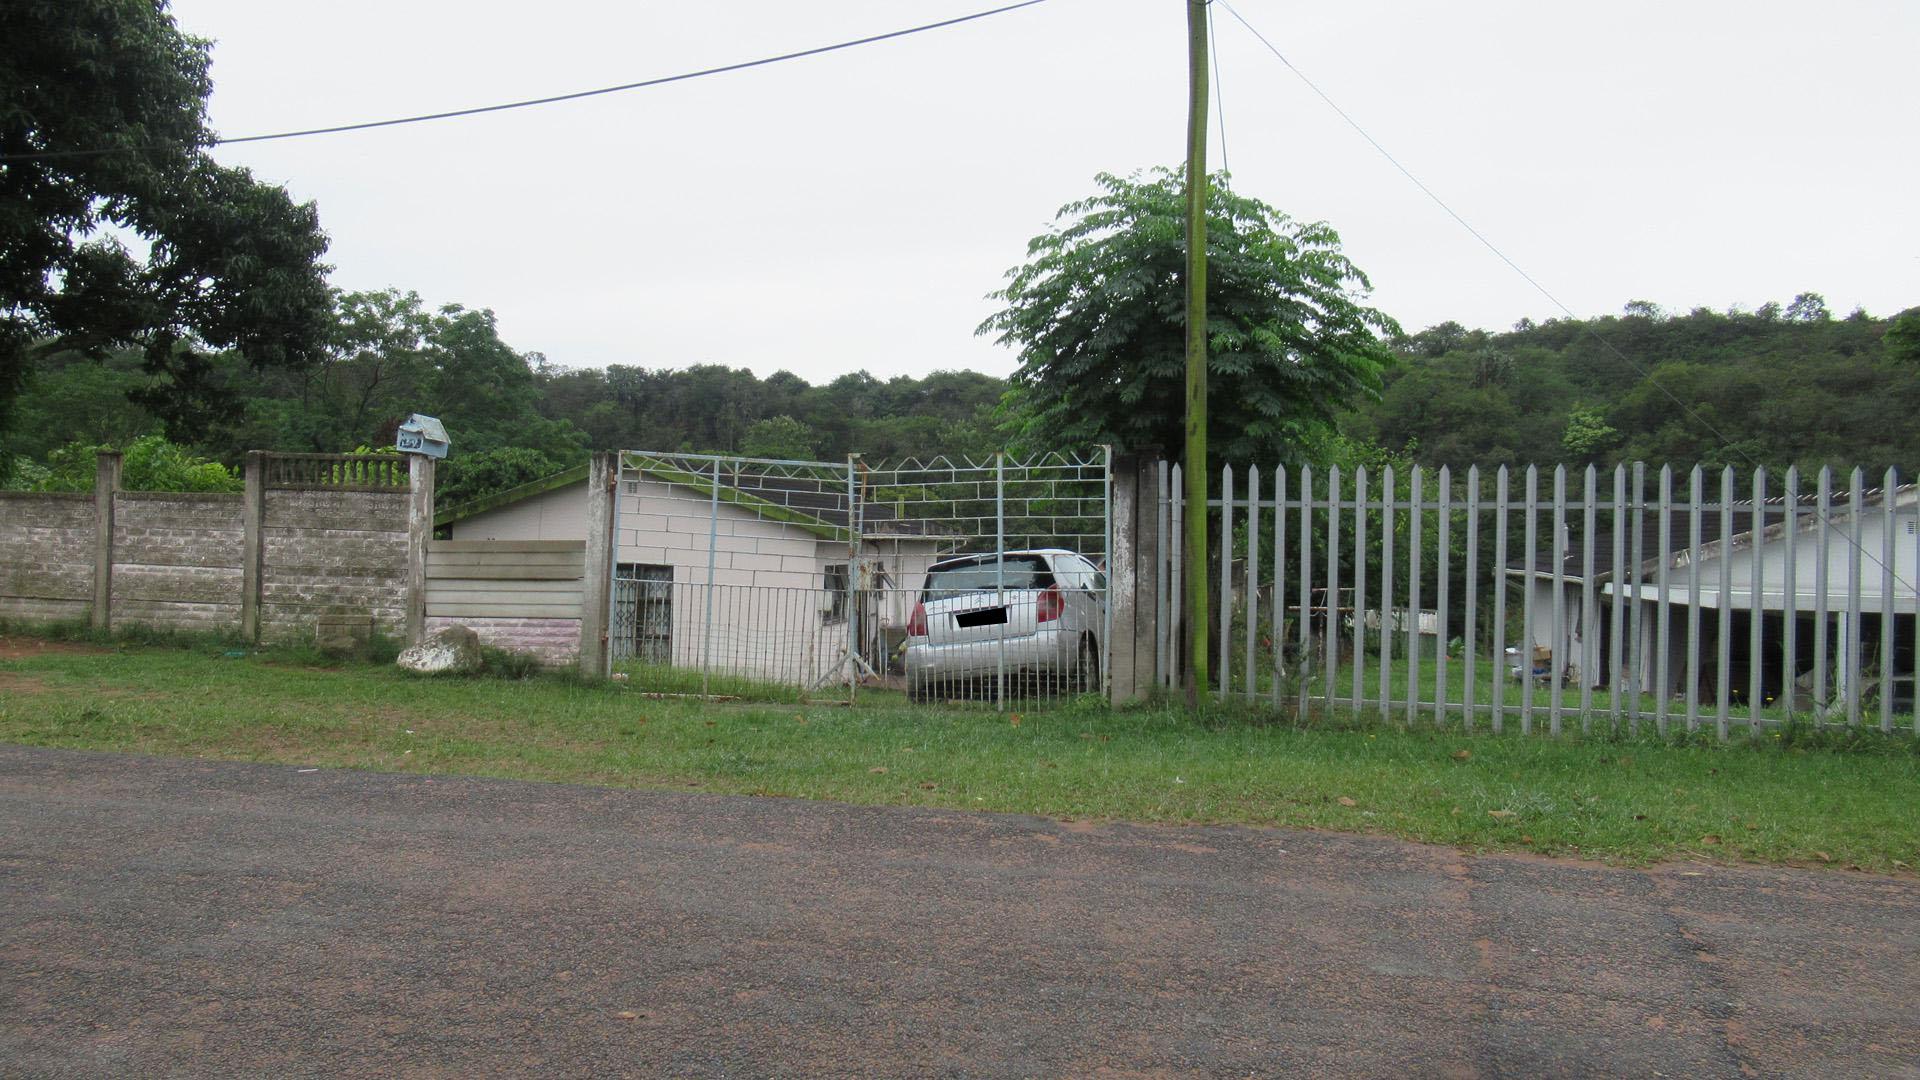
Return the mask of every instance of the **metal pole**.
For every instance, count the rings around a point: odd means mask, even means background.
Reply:
[[[1107,587],[1102,591],[1103,621],[1100,654],[1100,685],[1089,689],[1099,693],[1104,701],[1112,701],[1110,692],[1113,649],[1112,638],[1113,528],[1112,484],[1113,447],[1108,444],[1102,446],[1103,462],[1103,478],[1102,493],[1104,532],[1102,562],[1105,566]],[[1134,491],[1134,520],[1129,524],[1137,537],[1143,515],[1138,512],[1140,470],[1135,464],[1131,480]],[[1135,641],[1129,641],[1128,646],[1130,654],[1137,656]],[[1131,574],[1137,582],[1139,570],[1136,559]],[[1133,678],[1134,693],[1138,692],[1139,681],[1137,671]],[[1129,602],[1137,604],[1138,586]],[[1130,627],[1129,633],[1137,640],[1137,632]],[[1138,617],[1136,605],[1134,619],[1136,626]],[[1137,668],[1137,659],[1129,665]]]
[[[996,601],[1003,609],[1006,605],[1004,582],[1005,560],[1005,530],[1004,453],[998,451],[995,455],[996,573]],[[1005,652],[1007,623],[1003,621],[999,627],[998,637],[995,698],[997,711],[1005,711],[1006,656]]]
[[[1327,555],[1325,621],[1323,640],[1323,677],[1326,715],[1330,717],[1334,707],[1339,643],[1338,632],[1340,577],[1339,571],[1341,471],[1336,464],[1329,471],[1327,494]]]
[[[860,663],[858,648],[858,580],[861,551],[861,528],[858,486],[858,455],[849,455],[847,459],[849,554],[846,578],[846,613],[848,644],[848,666],[849,700],[856,699]]]
[[[1502,464],[1497,468],[1495,498],[1495,547],[1493,564],[1494,582],[1493,597],[1494,605],[1492,654],[1496,664],[1494,686],[1490,689],[1491,725],[1494,734],[1502,733],[1508,670],[1506,651],[1508,575],[1507,571],[1509,480],[1508,466]],[[1521,670],[1523,679],[1527,670],[1524,659]]]
[[[603,677],[610,677],[615,648],[611,635],[617,628],[615,620],[619,589],[618,581],[620,500],[624,459],[624,452],[615,451],[612,471],[613,479],[613,492],[611,512],[612,528],[612,539],[609,545],[608,565],[605,571],[609,577],[607,608],[604,625],[608,628],[609,640],[606,650],[605,670],[601,673]],[[639,608],[636,602],[635,611],[636,621],[634,629],[637,635]]]
[[[1380,719],[1386,720],[1391,718],[1391,675],[1393,667],[1395,516],[1395,471],[1391,464],[1383,469],[1381,484],[1382,527],[1380,544],[1381,556],[1381,593],[1378,635],[1379,669],[1379,703]]]
[[[702,696],[708,696],[710,688],[710,661],[714,619],[715,566],[717,559],[717,523],[722,462],[716,458],[713,464],[713,486],[710,494],[709,545],[706,579],[705,616],[701,662],[702,676]]]
[[[1274,532],[1271,581],[1273,596],[1271,608],[1272,640],[1272,677],[1271,696],[1273,704],[1277,708],[1281,705],[1286,639],[1284,620],[1286,585],[1285,569],[1286,559],[1287,517],[1286,512],[1287,470],[1283,463],[1275,468],[1275,501],[1273,523]]]
[[[1249,536],[1245,596],[1246,625],[1244,665],[1244,693],[1250,699],[1257,697],[1256,652],[1257,625],[1259,616],[1258,585],[1260,547],[1260,471],[1257,464],[1249,467],[1246,523]],[[1227,646],[1223,643],[1222,649],[1223,667]]]
[[[1481,483],[1477,465],[1470,465],[1467,474],[1467,492],[1465,562],[1465,594],[1463,657],[1463,730],[1473,730],[1477,711],[1477,603],[1479,524]],[[1495,672],[1503,658],[1495,656]]]
[[[1170,565],[1175,547],[1170,503],[1174,498],[1170,480],[1170,467],[1166,460],[1155,462],[1155,519],[1158,539],[1155,548],[1155,656],[1154,684],[1157,690],[1171,686],[1170,673],[1174,666],[1170,644],[1174,640],[1172,611],[1177,610],[1177,602],[1171,591]]]
[[[1207,419],[1206,212],[1207,201],[1206,142],[1208,99],[1208,37],[1209,7],[1205,0],[1188,0],[1189,92],[1188,148],[1186,166],[1186,237],[1185,328],[1186,403],[1185,448],[1187,516],[1187,619],[1190,672],[1187,688],[1189,708],[1198,707],[1204,699],[1209,676],[1207,641],[1208,588],[1205,563],[1208,553],[1207,489],[1208,485]]]
[[[1232,465],[1223,465],[1221,506],[1222,512],[1222,549],[1221,553],[1218,627],[1220,647],[1219,652],[1219,678],[1217,696],[1224,701],[1229,695],[1231,683],[1231,637],[1230,628],[1232,597],[1230,573],[1232,560],[1234,477]]]

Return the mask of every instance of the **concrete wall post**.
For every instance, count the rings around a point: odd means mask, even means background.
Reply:
[[[1140,613],[1137,604],[1138,562],[1138,483],[1137,454],[1119,452],[1112,461],[1109,515],[1111,523],[1112,549],[1108,570],[1110,637],[1108,653],[1110,658],[1109,686],[1110,702],[1116,705],[1138,700],[1140,687],[1133,644]]]
[[[123,458],[119,452],[107,451],[98,454],[96,466],[95,519],[96,536],[93,581],[93,599],[90,616],[93,630],[104,631],[111,629],[111,607],[115,494],[121,489]]]
[[[1110,702],[1116,705],[1146,700],[1154,684],[1156,660],[1156,633],[1159,611],[1157,561],[1160,557],[1156,517],[1159,499],[1157,453],[1127,453],[1114,456],[1112,502],[1113,551],[1108,574],[1111,632]]]
[[[427,554],[433,531],[435,460],[419,453],[409,456],[409,493],[407,517],[406,602],[405,632],[407,645],[419,644],[425,637],[427,587]]]
[[[245,458],[242,555],[241,632],[244,641],[259,642],[261,634],[260,614],[264,560],[263,555],[263,528],[265,507],[266,451],[249,451]]]
[[[614,561],[615,527],[614,499],[618,473],[615,452],[595,452],[590,460],[587,486],[586,530],[579,670],[587,678],[608,678],[611,674],[611,653],[608,622]]]

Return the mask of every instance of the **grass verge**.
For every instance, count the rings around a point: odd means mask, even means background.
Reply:
[[[1911,739],[1788,728],[1754,742],[1522,736],[1327,723],[1294,726],[1254,714],[1222,712],[1200,721],[1172,709],[1107,710],[1083,706],[1015,714],[909,707],[886,700],[853,708],[648,698],[626,688],[547,676],[518,681],[414,678],[389,668],[208,646],[188,649],[120,645],[94,650],[16,651],[0,662],[0,741],[27,745],[809,798],[1171,823],[1234,823],[1366,832],[1477,849],[1515,849],[1639,864],[1679,857],[1836,865],[1903,874],[1920,862],[1920,755]]]

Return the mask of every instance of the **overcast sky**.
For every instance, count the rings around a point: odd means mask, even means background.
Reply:
[[[955,368],[1007,374],[1013,355],[972,332],[995,305],[986,298],[1063,203],[1091,193],[1093,175],[1179,163],[1185,140],[1185,0],[1051,0],[1034,8],[858,49],[652,89],[488,116],[219,149],[217,156],[318,203],[339,288],[416,290],[429,301],[495,309],[506,341],[568,366],[727,364],[821,381],[862,367],[881,377]],[[1672,308],[1748,306],[1817,290],[1840,315],[1858,305],[1880,317],[1920,302],[1920,108],[1911,52],[1920,37],[1920,4],[1907,0],[1613,0],[1603,3],[1232,0],[1238,11],[1441,198],[1578,315],[1609,314],[1636,297]],[[224,0],[174,0],[182,29],[214,40],[212,123],[228,137],[397,116],[629,82],[833,43],[996,6],[992,0],[740,0],[725,4],[562,0],[330,0],[325,4]],[[1413,330],[1448,319],[1495,329],[1560,312],[1424,196],[1235,21],[1217,8],[1220,75],[1211,164],[1231,167],[1236,187],[1299,218],[1328,220],[1375,285],[1372,301]]]

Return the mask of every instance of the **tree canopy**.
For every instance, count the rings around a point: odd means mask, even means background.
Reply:
[[[1649,304],[1629,303],[1623,316],[1526,322],[1507,332],[1470,331],[1450,322],[1393,341],[1402,359],[1380,400],[1365,403],[1342,421],[1356,440],[1411,453],[1424,464],[1469,465],[1644,462],[1659,464],[1786,468],[1846,467],[1920,469],[1920,446],[1911,419],[1920,409],[1920,364],[1901,362],[1902,325],[1857,312],[1836,320],[1815,293],[1803,293],[1788,304],[1768,303],[1751,312],[1701,309],[1673,316]]]
[[[1010,271],[1006,287],[992,295],[1006,305],[978,329],[1020,352],[1008,401],[1011,426],[1022,440],[1039,445],[1113,443],[1125,448],[1177,449],[1183,443],[1185,359],[1183,181],[1173,169],[1125,178],[1101,173],[1098,194],[1063,206],[1052,229],[1029,242],[1027,263]],[[1378,392],[1383,371],[1394,359],[1382,338],[1399,332],[1392,318],[1361,303],[1371,287],[1366,276],[1341,253],[1337,234],[1326,223],[1302,223],[1256,199],[1235,194],[1222,173],[1210,185],[1207,232],[1209,450],[1216,461],[1301,461],[1333,434],[1337,414]]]
[[[0,97],[7,105],[0,113],[0,437],[6,434],[35,353],[69,349],[93,357],[117,348],[136,348],[152,380],[139,391],[176,434],[197,434],[224,403],[212,378],[215,351],[235,350],[256,368],[302,366],[318,357],[332,322],[322,257],[327,245],[312,204],[296,204],[283,189],[257,181],[245,170],[220,166],[206,152],[215,137],[206,125],[210,45],[178,30],[163,0],[13,0],[0,8]]]

